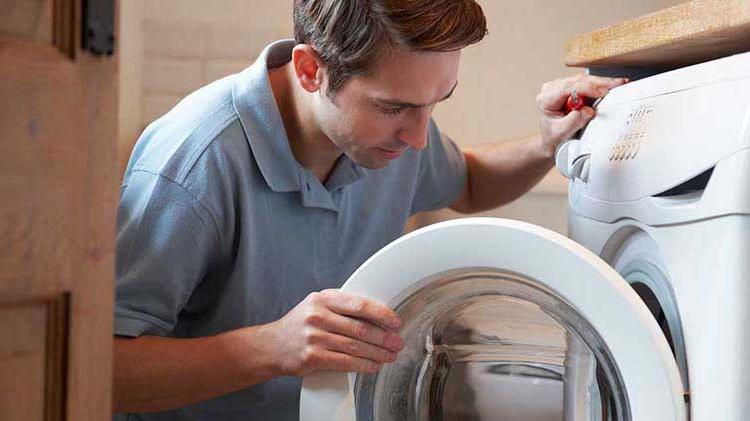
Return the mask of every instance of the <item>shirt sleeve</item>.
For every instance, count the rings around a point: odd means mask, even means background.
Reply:
[[[435,210],[449,206],[455,202],[466,187],[466,165],[463,153],[453,141],[446,135],[440,132],[435,122],[431,119],[428,130],[428,146],[422,153],[418,175],[417,185],[412,203],[411,214],[422,211]]]
[[[163,336],[168,336],[175,327],[178,315],[196,287],[205,276],[212,261],[219,253],[221,245],[213,217],[197,198],[180,185],[160,175],[146,171],[134,171],[129,176],[127,184],[122,188],[117,220],[118,228],[116,248],[115,335],[137,337],[145,334]]]

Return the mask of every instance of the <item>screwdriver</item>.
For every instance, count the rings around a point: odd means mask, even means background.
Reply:
[[[567,114],[575,110],[580,110],[585,104],[586,97],[578,94],[577,90],[573,90],[571,95],[568,98],[565,105],[565,113]]]
[[[567,99],[564,109],[566,115],[572,111],[579,110],[587,105],[595,108],[598,103],[604,98],[602,97],[594,99],[579,94],[577,90],[573,89],[572,93]],[[622,78],[624,83],[629,83],[631,79],[627,78]]]

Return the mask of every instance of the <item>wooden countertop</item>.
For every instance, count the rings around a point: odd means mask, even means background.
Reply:
[[[577,67],[624,67],[677,68],[750,50],[750,0],[695,0],[595,31],[577,36],[567,42],[565,65]]]

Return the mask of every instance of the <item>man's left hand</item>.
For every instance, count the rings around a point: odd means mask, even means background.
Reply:
[[[544,84],[536,98],[540,113],[540,125],[542,146],[546,155],[553,156],[557,146],[565,140],[570,139],[574,134],[588,123],[595,114],[595,110],[587,105],[566,115],[564,107],[567,101],[575,90],[578,95],[594,99],[604,97],[610,90],[627,82],[626,78],[611,78],[592,76],[584,74],[574,76],[555,80]]]

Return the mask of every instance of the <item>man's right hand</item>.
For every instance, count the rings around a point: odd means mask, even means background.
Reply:
[[[402,323],[397,314],[385,305],[363,297],[335,290],[320,291],[309,295],[281,319],[268,325],[273,334],[277,348],[276,356],[279,367],[284,375],[303,376],[317,370],[326,370],[371,373],[378,371],[384,363],[393,362],[404,344],[403,340],[397,333]]]

